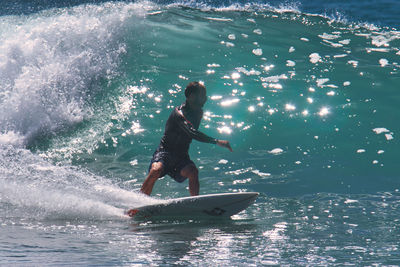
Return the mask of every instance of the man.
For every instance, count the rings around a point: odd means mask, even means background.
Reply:
[[[205,86],[198,82],[191,82],[185,89],[186,102],[172,111],[166,123],[165,130],[159,146],[153,155],[149,168],[149,173],[141,188],[141,192],[147,195],[151,194],[154,185],[157,179],[167,174],[180,183],[189,178],[189,189],[190,195],[194,196],[199,194],[198,170],[192,160],[190,160],[188,152],[190,144],[193,139],[203,142],[215,144],[228,149],[232,152],[232,149],[228,141],[215,139],[208,136],[198,130],[203,114],[202,108],[207,99]]]

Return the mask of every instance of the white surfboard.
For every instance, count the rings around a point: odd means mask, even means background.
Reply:
[[[130,217],[137,216],[143,217],[158,216],[172,216],[176,217],[185,216],[219,216],[228,217],[238,213],[245,209],[255,201],[259,194],[256,192],[242,192],[238,193],[226,193],[202,195],[190,197],[186,197],[167,200],[164,203],[144,206],[128,210],[127,213]]]

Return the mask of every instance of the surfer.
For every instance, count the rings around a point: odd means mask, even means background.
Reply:
[[[206,90],[205,86],[201,83],[197,82],[190,82],[185,89],[185,95],[186,99],[185,103],[175,108],[171,113],[165,125],[165,132],[157,149],[154,153],[149,168],[149,172],[142,186],[140,191],[146,195],[150,195],[156,180],[168,174],[176,181],[180,183],[189,178],[189,189],[190,195],[194,196],[199,194],[198,168],[190,158],[188,153],[190,144],[193,139],[202,142],[215,144],[228,149],[233,152],[229,142],[225,140],[219,140],[208,136],[198,130],[203,114],[203,107],[207,99]]]

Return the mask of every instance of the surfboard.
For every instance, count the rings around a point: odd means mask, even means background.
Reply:
[[[226,193],[202,195],[189,197],[171,199],[159,204],[149,205],[139,207],[128,210],[127,213],[130,217],[136,217],[169,216],[177,217],[186,216],[203,216],[224,217],[228,217],[238,213],[245,209],[255,201],[259,194],[256,192],[240,192],[238,193]]]

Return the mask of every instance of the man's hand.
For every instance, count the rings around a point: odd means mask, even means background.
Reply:
[[[216,144],[221,147],[222,147],[229,149],[232,153],[233,151],[230,145],[229,141],[223,140],[217,140],[217,143]]]

